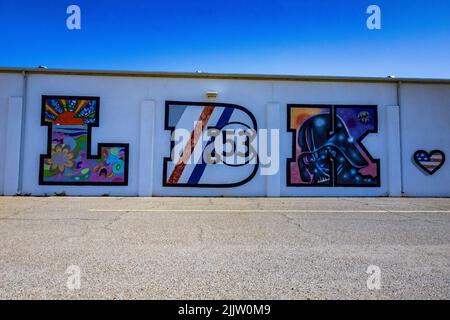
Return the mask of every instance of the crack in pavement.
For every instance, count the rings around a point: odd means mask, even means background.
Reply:
[[[357,203],[367,205],[367,206],[372,205],[385,211],[386,211],[385,214],[391,214],[391,215],[400,217],[405,218],[406,221],[417,220],[415,221],[420,221],[432,224],[440,224],[442,221],[433,220],[414,217],[406,214],[396,212],[392,212],[396,210],[393,210],[389,209],[383,204],[375,204],[377,203],[369,204],[369,203],[358,200],[352,199],[342,199],[348,202]],[[408,205],[412,205],[418,207],[422,210],[426,211],[426,209],[424,209],[420,206],[412,203],[408,203]]]
[[[4,220],[21,221],[99,221],[108,220],[106,219],[100,219],[82,218],[0,218],[0,220]]]
[[[391,214],[395,216],[399,216],[400,217],[405,218],[405,221],[419,221],[429,223],[435,225],[441,225],[442,223],[442,221],[433,220],[421,218],[413,217],[409,215],[404,214],[395,212],[391,212],[390,210],[385,210],[390,214]]]
[[[199,229],[198,240],[201,242],[203,242],[204,231],[202,227],[199,225],[196,227]]]
[[[86,226],[85,230],[80,234],[79,235],[71,236],[64,237],[63,240],[80,239],[84,237],[90,232],[92,228],[88,226]]]
[[[386,208],[386,204],[382,203],[370,203],[367,201],[358,200],[356,199],[342,198],[342,200],[347,202],[361,204],[367,206],[373,206],[381,209],[391,213],[391,211],[396,211],[394,210],[388,209]],[[427,204],[425,205],[421,205],[410,202],[402,202],[403,206],[409,206],[407,207],[413,206],[421,210],[426,211],[431,210],[429,209],[440,210],[449,210],[445,207]],[[392,199],[390,198],[380,198],[380,200],[383,199]],[[408,198],[402,198],[402,200],[408,200]]]
[[[287,223],[291,224],[295,226],[300,230],[305,233],[321,238],[323,240],[329,241],[328,240],[328,239],[322,235],[313,232],[305,229],[302,225],[294,220],[294,218],[293,218],[288,215],[284,213],[279,213],[280,215],[286,219]]]
[[[389,210],[385,209],[385,204],[375,203],[370,203],[366,201],[359,200],[353,199],[343,198],[342,200],[352,203],[359,204],[361,204],[365,206],[372,206],[378,209],[385,210],[383,211],[387,211]]]
[[[368,204],[370,203],[359,200],[351,199],[345,199],[347,198],[343,199],[343,200],[348,202],[362,204],[368,206],[370,205]]]
[[[115,230],[111,228],[112,225],[120,220],[125,214],[130,213],[128,212],[124,212],[117,215],[117,216],[112,219],[80,219],[74,218],[76,219],[66,219],[68,220],[72,220],[93,221],[99,221],[110,220],[109,222],[102,226],[96,226],[94,227],[86,226],[85,230],[79,235],[75,236],[69,236],[63,239],[67,240],[80,238],[78,239],[80,239],[84,237],[91,231],[98,228],[108,230],[106,231],[114,232]],[[120,236],[123,238],[125,237]],[[60,219],[63,220],[65,219]]]
[[[114,232],[115,230],[111,228],[111,226],[120,220],[125,215],[129,213],[129,211],[125,211],[125,212],[120,213],[108,223],[100,227],[102,228],[109,231]]]
[[[35,206],[31,206],[23,209],[20,209],[16,211],[10,215],[9,215],[5,217],[0,218],[0,220],[7,220],[7,219],[18,215],[35,208]]]

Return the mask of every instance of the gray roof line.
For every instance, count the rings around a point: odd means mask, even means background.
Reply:
[[[404,83],[441,84],[450,84],[450,79],[409,78],[379,77],[357,77],[335,76],[315,76],[293,75],[248,74],[218,73],[178,72],[159,72],[137,71],[89,70],[65,69],[24,68],[14,67],[0,67],[0,73],[25,73],[30,74],[75,75],[98,76],[133,77],[177,78],[215,79],[253,80],[270,81],[306,81],[329,82],[366,82],[389,83],[396,83],[400,82]]]

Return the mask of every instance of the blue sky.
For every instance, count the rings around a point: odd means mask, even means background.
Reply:
[[[32,67],[42,65],[55,68],[162,71],[193,71],[236,73],[366,76],[386,76],[450,78],[450,1],[446,0],[278,0],[191,0],[187,1],[126,0],[65,0],[49,1],[0,0],[0,34],[2,42],[0,53],[0,66]],[[366,26],[366,8],[372,4],[380,5],[382,12],[382,30],[369,30]],[[68,30],[66,26],[66,9],[71,3],[81,7],[81,30]]]

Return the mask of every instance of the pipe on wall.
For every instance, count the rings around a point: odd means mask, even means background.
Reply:
[[[400,149],[400,160],[403,165],[403,150],[402,121],[402,108],[401,93],[402,81],[398,81],[397,84],[396,88],[397,92],[397,105],[399,109],[399,121],[400,139],[399,143]],[[401,186],[401,194],[403,197],[404,193],[404,177],[403,166],[402,164],[400,172]]]
[[[23,172],[24,156],[23,158],[24,150],[25,131],[26,111],[27,100],[28,82],[28,78],[27,71],[23,70],[22,73],[23,80],[22,93],[22,106],[21,129],[20,143],[19,160],[19,169],[17,189],[17,194],[22,194],[23,178]]]

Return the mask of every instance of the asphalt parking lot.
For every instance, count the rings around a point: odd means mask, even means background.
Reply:
[[[415,299],[450,299],[450,199],[415,199],[363,198],[333,199],[327,198],[263,199],[187,198],[162,198],[0,197],[0,299],[78,299],[82,298],[115,299]],[[379,289],[367,287],[369,265],[379,268]],[[80,272],[79,282],[73,282],[73,267]]]

